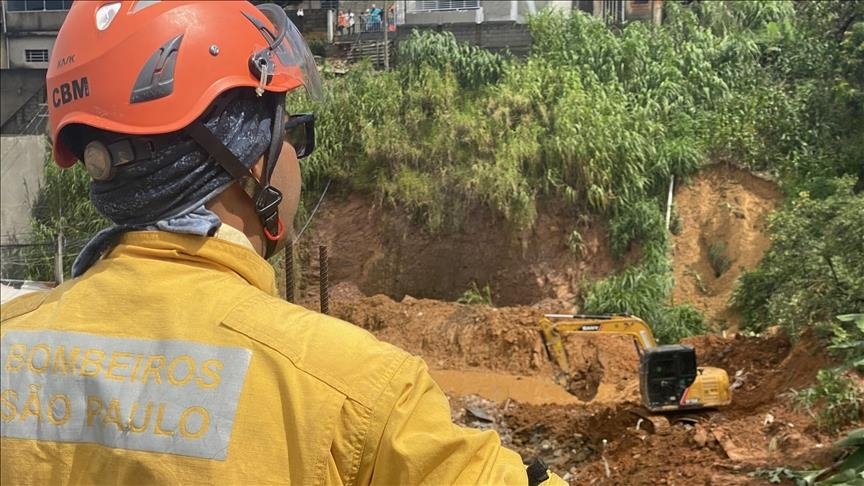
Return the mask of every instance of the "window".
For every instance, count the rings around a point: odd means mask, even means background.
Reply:
[[[577,5],[578,10],[591,14],[593,13],[593,0],[578,0]]]
[[[656,360],[652,365],[652,378],[659,379],[671,379],[677,376],[676,362],[672,359]]]
[[[460,10],[476,9],[480,8],[479,0],[416,0],[413,4],[413,8],[411,8],[411,4],[409,3],[408,11],[412,13],[420,12],[437,11]]]
[[[46,11],[69,10],[74,0],[7,0],[7,8],[9,12],[32,11]]]
[[[25,49],[25,61],[29,63],[47,63],[49,59],[49,51],[46,49]]]

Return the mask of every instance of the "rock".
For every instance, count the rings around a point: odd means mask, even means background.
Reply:
[[[693,435],[693,440],[696,445],[701,448],[706,446],[709,439],[708,432],[702,427],[698,425],[695,427],[695,431]]]
[[[580,463],[585,461],[591,456],[591,452],[588,448],[583,448],[573,454],[572,458],[574,462]]]
[[[486,411],[481,409],[478,407],[472,407],[470,406],[466,408],[466,412],[476,419],[486,422],[493,422],[494,420]]]

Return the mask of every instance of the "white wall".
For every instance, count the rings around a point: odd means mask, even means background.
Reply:
[[[526,23],[529,15],[548,7],[553,7],[568,13],[572,11],[572,1],[566,0],[480,0],[481,9],[479,15],[477,10],[428,12],[406,13],[405,22],[409,24],[471,23],[483,21],[515,21],[519,23]],[[414,8],[415,2],[411,0],[406,0],[405,7],[410,11]]]
[[[19,136],[0,136],[0,242],[7,243],[14,241],[21,242],[28,242],[31,231],[31,209],[43,180],[43,168],[46,155],[46,137],[42,135],[23,135]]]
[[[26,37],[8,37],[9,46],[7,54],[11,68],[30,68],[47,69],[49,63],[26,63],[25,49],[47,49],[50,57],[56,38],[52,36],[28,36]]]

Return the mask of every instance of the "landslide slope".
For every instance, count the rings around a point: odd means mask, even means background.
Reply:
[[[603,223],[584,223],[580,228],[587,246],[584,258],[577,259],[567,250],[566,237],[573,226],[572,215],[560,208],[546,208],[533,231],[512,235],[501,222],[481,211],[470,215],[463,234],[442,238],[431,236],[399,214],[377,207],[358,197],[327,199],[316,222],[316,230],[303,247],[305,285],[299,297],[301,304],[318,309],[318,245],[327,245],[331,312],[425,359],[438,383],[451,399],[454,420],[470,426],[497,429],[506,443],[527,457],[539,455],[572,484],[762,484],[747,473],[763,467],[826,464],[832,457],[827,445],[833,438],[818,432],[810,415],[791,406],[786,392],[812,384],[817,370],[830,362],[811,335],[794,344],[787,336],[748,337],[719,331],[734,331],[738,323],[727,302],[738,274],[756,265],[769,243],[763,232],[766,215],[778,204],[779,192],[771,183],[736,168],[720,165],[704,169],[699,175],[676,188],[675,205],[681,231],[673,239],[675,283],[674,303],[689,303],[704,313],[718,334],[689,338],[703,364],[723,367],[737,380],[733,406],[702,416],[696,424],[668,426],[649,434],[647,424],[628,410],[638,404],[638,358],[632,342],[622,336],[566,337],[566,348],[577,375],[577,386],[571,395],[552,380],[556,370],[548,360],[535,325],[544,312],[570,312],[581,281],[605,275],[629,264],[610,257]],[[461,304],[454,302],[474,283],[489,284],[494,306]],[[731,265],[716,276],[709,253],[720,243]]]

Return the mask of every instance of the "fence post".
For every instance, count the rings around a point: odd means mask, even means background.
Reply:
[[[328,272],[328,264],[327,247],[324,245],[319,245],[319,289],[320,311],[323,314],[329,314],[329,295]]]
[[[294,272],[294,262],[293,258],[294,244],[292,240],[286,247],[284,251],[284,265],[285,277],[286,301],[294,304],[294,280],[293,276]]]

